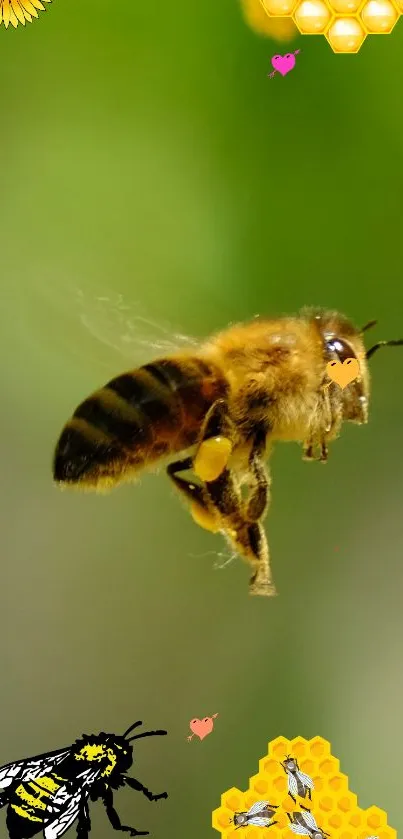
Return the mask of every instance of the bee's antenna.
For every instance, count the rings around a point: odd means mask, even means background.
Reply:
[[[360,333],[361,334],[362,334],[369,329],[374,327],[377,323],[377,321],[375,320],[371,320],[361,328]]]
[[[142,721],[138,721],[136,722],[130,726],[122,736],[125,738],[132,730],[142,725],[143,724]]]
[[[144,732],[142,733],[134,736],[134,737],[128,739],[128,742],[132,742],[134,740],[150,736],[162,735],[166,735],[168,731],[164,730],[154,730],[156,731]]]
[[[366,352],[366,360],[370,359],[373,354],[380,348],[386,346],[399,346],[403,345],[403,339],[398,339],[400,340],[381,341],[376,344]]]

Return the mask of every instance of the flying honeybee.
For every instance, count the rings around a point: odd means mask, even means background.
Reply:
[[[301,442],[305,459],[327,461],[329,443],[339,435],[343,422],[366,423],[368,414],[369,376],[367,361],[381,346],[403,344],[403,340],[379,342],[366,352],[362,333],[376,322],[372,321],[360,330],[338,312],[310,308],[296,317],[261,319],[231,327],[199,345],[159,359],[118,376],[82,402],[64,428],[56,448],[53,471],[56,483],[88,490],[103,491],[137,478],[140,472],[166,462],[168,476],[190,506],[194,520],[207,530],[223,533],[233,549],[251,564],[250,594],[269,596],[275,594],[263,521],[270,501],[270,480],[266,464],[272,444],[277,440]],[[326,368],[330,361],[343,361],[348,358],[357,359],[360,375],[343,389],[335,382],[327,383]]]
[[[128,734],[143,723],[135,722],[123,735],[106,734],[102,732],[98,735],[85,735],[69,747],[12,763],[0,768],[0,808],[8,805],[6,822],[10,839],[30,839],[42,831],[44,839],[59,839],[77,820],[77,836],[81,839],[88,839],[91,828],[88,801],[102,800],[108,819],[115,830],[126,832],[131,836],[148,835],[148,831],[140,831],[122,824],[114,806],[113,791],[125,785],[143,793],[151,802],[167,797],[167,793],[153,794],[140,782],[126,775],[133,762],[132,741],[144,737],[167,734],[166,730],[147,731],[129,738]]]
[[[277,805],[273,805],[266,801],[258,801],[253,804],[248,811],[235,813],[234,817],[232,821],[236,829],[243,827],[253,826],[268,827],[275,825],[278,821],[272,821],[273,816],[276,814]]]

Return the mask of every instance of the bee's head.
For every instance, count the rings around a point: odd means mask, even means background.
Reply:
[[[234,817],[230,820],[235,826],[239,826],[244,825],[247,821],[247,817],[246,813],[242,812],[238,812],[240,813],[235,813]]]
[[[284,761],[284,766],[291,771],[294,771],[297,767],[297,763],[295,759],[291,756],[287,755]]]
[[[344,420],[360,424],[366,423],[368,416],[368,405],[370,386],[368,361],[381,346],[395,345],[403,345],[403,340],[379,342],[367,351],[364,342],[364,333],[375,325],[377,321],[371,321],[359,330],[344,316],[336,312],[321,310],[310,310],[305,313],[314,323],[319,332],[323,346],[325,363],[332,362],[344,362],[348,359],[355,359],[359,366],[359,376],[349,384],[341,390],[342,412]]]
[[[133,762],[133,749],[129,741],[122,736],[114,734],[108,735],[109,746],[116,756],[117,762],[117,767],[120,772],[126,772],[131,766]]]

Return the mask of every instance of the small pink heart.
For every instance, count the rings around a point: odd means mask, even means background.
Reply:
[[[271,60],[273,68],[283,76],[284,76],[294,68],[296,61],[295,54],[287,54],[283,56],[279,55],[274,56]]]
[[[202,720],[196,718],[191,721],[190,724],[191,731],[202,740],[209,734],[212,732],[214,724],[212,718],[205,718]]]

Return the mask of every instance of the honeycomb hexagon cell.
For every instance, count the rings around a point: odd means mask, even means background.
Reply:
[[[299,737],[289,740],[283,736],[269,742],[267,754],[260,759],[258,773],[250,777],[248,789],[243,792],[236,788],[229,789],[221,795],[221,806],[214,810],[212,816],[212,826],[226,839],[267,839],[267,828],[246,824],[240,835],[234,821],[235,813],[246,812],[258,801],[268,801],[277,807],[273,820],[277,823],[270,828],[269,839],[293,839],[289,819],[297,811],[303,819],[304,807],[310,809],[319,827],[331,834],[332,839],[367,839],[375,835],[380,839],[396,839],[396,831],[387,825],[387,814],[375,805],[363,811],[358,805],[356,795],[348,788],[348,777],[339,771],[339,761],[331,753],[331,743],[317,736],[309,740]],[[299,769],[313,780],[314,787],[310,797],[300,798],[298,794],[294,796],[295,800],[288,794],[288,777],[281,764],[288,754],[297,761]]]
[[[362,823],[363,815],[361,811],[357,808],[356,811],[351,814],[348,820],[348,824],[352,826],[354,829],[358,829]]]
[[[328,0],[328,4],[333,11],[339,15],[343,15],[356,14],[359,10],[363,3],[363,0]]]
[[[262,0],[263,5],[265,10],[269,15],[276,16],[291,16],[296,6],[297,0]]]
[[[375,806],[372,806],[365,811],[366,824],[373,834],[381,828],[385,827],[387,822],[386,813]]]
[[[302,0],[298,5],[295,11],[294,16],[295,23],[302,34],[317,34],[324,33],[331,18],[331,13],[328,6],[321,0]]]
[[[241,791],[236,788],[232,788],[225,793],[224,793],[221,799],[222,806],[227,808],[232,811],[238,811],[242,809],[244,795]]]
[[[339,761],[331,756],[330,757],[320,762],[318,767],[321,775],[327,778],[332,775],[338,773],[339,767]]]
[[[332,48],[335,53],[357,53],[361,47],[366,37],[366,33],[358,20],[353,17],[336,17],[327,31],[326,36]]]
[[[357,805],[357,796],[349,791],[342,795],[338,796],[336,800],[338,810],[344,813],[349,814],[353,813],[356,809]]]
[[[318,808],[325,813],[330,813],[333,809],[333,798],[328,795],[322,795],[316,799]]]
[[[391,32],[398,18],[398,12],[391,0],[367,0],[364,5],[361,11],[361,19],[366,30],[370,33],[383,34],[387,34]]]
[[[330,755],[331,751],[330,743],[322,738],[320,737],[316,737],[308,741],[309,752],[313,759],[319,760]]]
[[[301,763],[302,759],[306,757],[307,749],[307,744],[305,740],[301,737],[297,737],[292,740],[290,744],[291,753],[298,759],[299,763]]]
[[[272,777],[277,776],[279,772],[279,763],[272,758],[264,757],[259,762],[259,772],[263,774],[263,773]]]
[[[337,773],[328,779],[328,785],[332,792],[336,793],[347,792],[348,788],[348,777],[341,773]]]
[[[268,756],[272,756],[275,760],[279,761],[283,760],[285,756],[289,753],[291,746],[291,741],[283,737],[278,737],[273,741],[268,744]]]
[[[266,778],[263,774],[258,773],[258,774],[250,778],[250,789],[254,791],[255,794],[263,798],[267,795],[270,783],[270,778]]]

